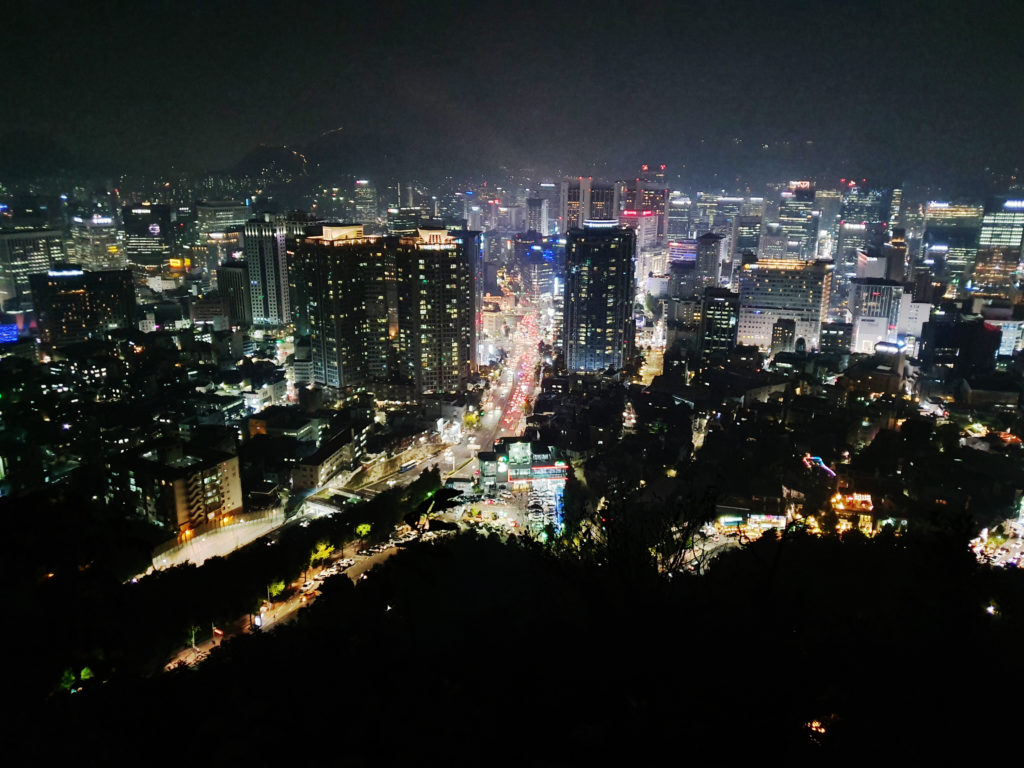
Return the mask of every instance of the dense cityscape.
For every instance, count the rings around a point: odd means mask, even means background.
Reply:
[[[396,2],[347,28],[340,8],[298,10],[310,38],[358,77],[338,91],[366,105],[362,121],[312,105],[329,75],[319,69],[285,118],[263,123],[228,99],[204,124],[197,95],[165,93],[159,128],[144,78],[126,77],[139,127],[84,117],[95,101],[64,91],[68,122],[49,112],[42,70],[32,93],[15,84],[0,123],[0,498],[5,523],[10,722],[14,762],[111,764],[173,744],[211,762],[307,758],[350,763],[577,765],[676,759],[859,762],[885,755],[948,761],[959,749],[1013,756],[1024,630],[1024,182],[1021,174],[1019,54],[971,43],[933,60],[929,40],[949,40],[960,11],[945,5],[899,11],[920,25],[904,50],[882,46],[875,61],[897,84],[934,65],[949,96],[981,74],[1009,111],[982,130],[970,96],[943,139],[928,105],[909,118],[868,118],[854,138],[829,95],[791,126],[770,100],[746,102],[742,132],[714,108],[669,133],[645,85],[626,95],[627,54],[608,55],[625,73],[517,109],[506,126],[497,106],[555,85],[562,39],[607,46],[612,33],[537,5],[473,16],[470,5],[413,18]],[[689,29],[703,41],[754,40],[760,23],[778,23],[779,43],[813,38],[822,93],[848,76],[839,14],[793,1],[760,5],[684,3],[623,22],[622,36],[645,32],[647,57]],[[92,18],[78,8],[54,23],[55,42],[89,31],[84,77],[106,64],[96,45],[143,22],[115,5]],[[185,55],[189,42],[154,41],[157,52],[227,88],[240,32],[271,28],[238,19],[238,35],[211,52]],[[517,85],[464,72],[433,49],[438,34],[473,35],[474,63],[519,73]],[[708,98],[705,63],[666,76],[667,94],[687,106]],[[252,62],[272,90],[303,71],[296,31],[281,62]],[[27,57],[38,18],[13,18],[8,54]],[[622,140],[585,101],[589,95],[647,139]],[[971,35],[1024,14],[996,2]],[[281,26],[293,11],[266,7],[264,21]],[[868,1],[846,9],[859,20],[878,10]],[[830,23],[779,17],[813,10]],[[216,3],[209,23],[237,18]],[[716,22],[750,12],[727,33]],[[404,70],[387,56],[405,46]],[[154,3],[153,20],[177,12]]]

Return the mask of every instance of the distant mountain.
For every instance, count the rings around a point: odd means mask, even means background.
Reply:
[[[307,160],[303,153],[293,148],[282,146],[259,145],[247,153],[229,172],[234,175],[258,178],[269,178],[281,181],[289,181],[307,175]]]

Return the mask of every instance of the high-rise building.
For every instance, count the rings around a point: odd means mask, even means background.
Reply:
[[[758,215],[736,215],[733,221],[733,233],[731,241],[730,261],[735,261],[736,254],[740,254],[746,251],[757,253],[760,242],[762,223],[762,217]]]
[[[139,204],[125,206],[122,211],[122,224],[124,235],[124,257],[130,265],[153,271],[158,271],[169,264],[172,249],[173,233],[170,207],[165,205]]]
[[[376,224],[378,217],[378,200],[376,187],[368,180],[356,180],[354,193],[355,197],[354,202],[357,222],[366,225]]]
[[[722,236],[708,231],[697,238],[696,271],[696,277],[700,285],[706,287],[718,287],[721,276],[721,262]]]
[[[689,238],[691,232],[690,225],[690,215],[692,207],[692,200],[678,192],[673,192],[668,201],[666,215],[667,238],[671,241],[677,241]]]
[[[385,382],[392,372],[397,326],[396,264],[398,237],[365,237],[362,225],[325,225],[321,235],[303,238],[297,242],[294,264],[297,293],[307,306],[311,342],[312,380],[318,384],[339,389]]]
[[[658,242],[658,224],[656,215],[650,210],[624,210],[618,219],[621,226],[632,229],[636,232],[637,250],[640,254],[656,249]]]
[[[617,218],[619,211],[619,199],[614,185],[608,184],[600,184],[590,183],[589,213],[585,219],[596,220],[613,220]]]
[[[632,358],[635,330],[633,318],[635,234],[632,230],[616,226],[615,222],[595,221],[568,233],[566,252],[567,262],[564,301],[564,323],[563,334],[567,369],[571,371],[601,371],[621,368]]]
[[[877,342],[896,342],[899,317],[904,292],[902,282],[893,281],[882,278],[854,278],[850,281],[851,285],[850,307],[852,316],[853,334],[851,351],[872,353]]]
[[[819,217],[814,205],[815,192],[813,183],[808,181],[791,181],[787,190],[782,191],[782,199],[779,206],[778,222],[787,239],[787,251],[795,257],[811,261],[817,256]]]
[[[252,326],[252,314],[251,289],[247,264],[242,260],[230,260],[221,264],[216,270],[217,285],[220,296],[231,325],[246,328]]]
[[[101,335],[107,330],[133,327],[136,313],[136,299],[131,270],[125,270],[92,272],[83,270],[79,265],[63,263],[56,265],[46,273],[30,276],[31,289],[41,338],[46,342],[57,345],[87,340]]]
[[[705,363],[715,352],[727,352],[735,348],[739,314],[739,294],[720,287],[709,287],[704,289],[702,300],[699,330],[699,345],[702,359]]]
[[[533,231],[545,236],[551,234],[549,230],[549,200],[542,198],[527,198],[527,231]]]
[[[240,227],[246,224],[252,215],[252,210],[248,203],[231,200],[204,200],[197,203],[195,207],[196,227],[200,239],[205,239],[212,233],[223,233],[234,227]]]
[[[890,241],[884,244],[882,254],[886,262],[886,279],[902,282],[905,280],[908,267],[908,249],[905,228],[892,228]]]
[[[972,279],[972,290],[983,293],[1009,299],[1014,297],[1018,279],[1024,239],[1024,200],[1016,199],[996,198],[988,201],[981,225],[978,251]]]
[[[796,339],[796,324],[795,320],[788,318],[780,318],[773,323],[770,350],[770,354],[773,356],[781,352],[790,352],[794,351]]]
[[[246,224],[243,235],[243,253],[248,266],[252,307],[252,323],[257,326],[285,326],[292,322],[286,244],[286,228],[283,223],[271,221],[267,215],[263,220],[253,219]]]
[[[71,218],[70,232],[71,240],[68,256],[72,257],[86,269],[97,271],[121,269],[126,265],[116,221],[112,212],[105,211],[100,213],[76,215]]]
[[[948,281],[952,291],[958,292],[973,270],[979,242],[980,230],[984,212],[983,206],[972,202],[930,201],[925,208],[924,227],[921,249],[921,264],[930,268],[935,275]]]
[[[31,228],[14,230],[0,230],[0,300],[4,309],[31,309],[31,289],[29,276],[46,272],[55,264],[66,260],[64,237],[59,230]]]
[[[757,254],[760,259],[766,259],[770,260],[779,259],[794,258],[790,253],[788,245],[788,238],[778,222],[768,222],[763,225]]]
[[[791,319],[795,321],[795,332],[797,344],[803,339],[805,348],[809,350],[818,347],[821,324],[826,317],[833,270],[833,266],[825,262],[809,262],[789,259],[781,260],[777,259],[745,264],[740,269],[740,312],[737,343],[758,347],[764,351],[770,351],[772,327],[778,319]]]
[[[478,232],[421,228],[414,237],[400,239],[397,252],[396,269],[398,304],[398,356],[400,368],[420,392],[454,392],[476,368],[478,296],[476,290],[480,252]]]
[[[560,207],[559,214],[562,233],[580,227],[588,220],[617,220],[620,206],[617,185],[595,184],[589,176],[561,182]]]

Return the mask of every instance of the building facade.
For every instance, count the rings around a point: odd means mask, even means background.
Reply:
[[[564,300],[564,342],[567,369],[571,371],[600,371],[622,368],[633,355],[635,328],[633,321],[635,234],[632,230],[615,226],[615,222],[590,222],[586,227],[568,232],[566,256],[567,261]]]

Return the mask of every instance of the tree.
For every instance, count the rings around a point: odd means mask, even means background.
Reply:
[[[371,525],[368,523],[363,523],[356,526],[355,531],[357,535],[361,538],[365,538],[370,534],[371,530]]]
[[[310,567],[313,567],[315,563],[325,561],[330,558],[334,551],[334,546],[328,542],[324,541],[319,541],[316,545],[310,556]]]

